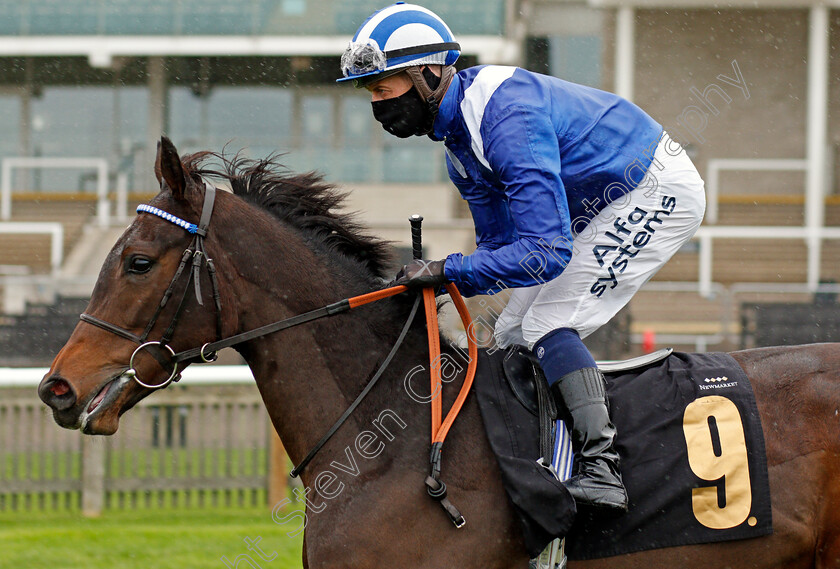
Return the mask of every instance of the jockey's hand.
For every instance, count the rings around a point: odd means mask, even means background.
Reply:
[[[449,282],[445,275],[444,270],[445,260],[434,261],[422,260],[413,260],[402,268],[397,274],[395,278],[394,285],[404,285],[410,288],[438,287],[441,285]]]

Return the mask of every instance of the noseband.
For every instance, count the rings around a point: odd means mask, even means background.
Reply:
[[[213,210],[217,190],[205,182],[205,194],[199,223],[196,225],[150,205],[142,204],[137,207],[137,213],[147,213],[161,218],[182,228],[194,236],[192,241],[183,254],[179,265],[154,314],[141,335],[137,335],[126,329],[85,313],[80,315],[81,321],[94,325],[135,343],[139,344],[130,357],[129,369],[123,374],[132,378],[141,386],[151,389],[162,388],[179,379],[178,364],[174,350],[169,346],[180,317],[184,308],[191,281],[194,285],[195,296],[198,304],[203,306],[202,292],[200,285],[200,273],[202,265],[206,265],[212,287],[216,314],[216,328],[217,338],[221,338],[222,325],[221,304],[214,261],[205,253],[204,244]],[[161,384],[151,385],[143,382],[137,375],[134,360],[137,354],[144,349],[148,349],[150,353],[165,369],[172,367],[171,375]],[[166,306],[190,260],[192,265],[192,270],[187,272],[187,280],[177,308],[169,325],[159,340],[148,341],[148,338],[160,315]],[[216,352],[204,350],[209,344],[205,344],[196,353],[197,358],[206,363],[216,359]],[[150,350],[155,345],[157,350]]]

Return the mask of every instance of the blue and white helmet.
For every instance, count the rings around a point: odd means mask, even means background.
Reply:
[[[393,74],[406,67],[426,65],[439,65],[446,66],[454,64],[460,55],[460,47],[445,22],[430,10],[417,5],[398,2],[374,13],[361,25],[341,58],[341,69],[344,76],[338,82],[356,80],[359,85]]]

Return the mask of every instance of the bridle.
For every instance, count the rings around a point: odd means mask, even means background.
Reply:
[[[163,210],[146,204],[139,205],[136,211],[157,216],[184,229],[195,237],[182,255],[181,261],[155,312],[140,336],[124,328],[86,313],[80,314],[80,320],[98,327],[139,345],[129,358],[129,368],[123,374],[134,379],[141,386],[151,389],[161,389],[180,379],[177,370],[179,362],[208,363],[214,361],[219,350],[321,318],[336,315],[365,304],[399,294],[408,290],[403,286],[396,286],[346,299],[238,334],[222,339],[221,303],[215,267],[212,259],[205,253],[204,244],[213,210],[217,190],[205,182],[205,196],[199,223],[193,224]],[[185,305],[190,281],[194,282],[195,295],[198,303],[203,305],[200,283],[200,271],[203,263],[207,266],[213,291],[216,316],[216,341],[176,353],[169,344]],[[133,364],[136,356],[143,348],[159,348],[150,352],[165,370],[172,366],[171,375],[161,384],[149,385],[139,379]],[[192,270],[188,272],[187,282],[172,320],[160,340],[148,340],[150,334],[162,312],[168,303],[191,258]],[[399,346],[416,311],[415,306],[395,347]],[[388,363],[390,356],[377,373],[377,377]]]
[[[129,360],[129,367],[123,374],[147,389],[162,389],[179,379],[178,362],[212,362],[218,350],[310,321],[343,313],[351,309],[407,291],[406,286],[394,286],[343,300],[233,336],[222,338],[221,303],[215,267],[212,259],[205,253],[204,242],[212,215],[217,190],[205,182],[205,193],[199,224],[194,224],[150,205],[140,204],[136,212],[154,215],[179,226],[194,236],[181,261],[152,318],[139,336],[126,329],[85,313],[79,315],[82,321],[98,327],[138,344]],[[469,392],[475,373],[477,361],[477,344],[469,332],[472,324],[467,307],[454,284],[445,285],[468,331],[469,361],[466,376],[460,392],[444,419],[441,410],[441,396],[432,397],[432,428],[430,462],[430,474],[425,481],[428,494],[441,505],[452,523],[458,528],[464,527],[465,519],[448,499],[446,486],[440,479],[442,445]],[[439,393],[441,388],[439,331],[437,321],[437,309],[434,290],[430,286],[416,297],[409,315],[395,343],[363,390],[306,456],[290,473],[295,478],[349,417],[380,379],[407,335],[423,297],[428,331],[431,381],[431,393]],[[184,307],[192,279],[197,302],[203,305],[200,281],[202,263],[207,266],[213,291],[216,316],[216,341],[176,353],[169,345]],[[165,381],[157,385],[149,385],[138,378],[134,363],[135,356],[143,349],[157,347],[158,351],[148,350],[165,370],[171,365],[173,370]],[[173,293],[191,258],[193,262],[181,298],[170,323],[160,340],[148,340],[150,334]],[[420,216],[411,216],[414,256],[418,259],[422,250],[420,242]]]
[[[184,309],[191,281],[194,283],[195,296],[198,304],[203,306],[202,293],[200,283],[200,273],[202,265],[206,265],[212,287],[216,316],[216,338],[222,338],[222,324],[221,303],[215,266],[213,260],[205,253],[204,240],[208,231],[216,196],[216,188],[206,183],[200,222],[196,225],[150,205],[142,204],[137,207],[137,213],[147,213],[161,218],[182,228],[194,236],[191,243],[183,253],[178,267],[154,313],[144,330],[139,336],[126,329],[86,313],[80,314],[80,320],[99,327],[126,339],[139,344],[129,359],[129,369],[123,374],[132,378],[141,386],[151,389],[160,389],[179,379],[178,362],[189,358],[179,358],[169,344],[173,337],[176,327]],[[145,383],[137,376],[134,360],[138,353],[147,348],[164,369],[172,367],[171,375],[162,383],[155,385]],[[174,292],[190,260],[193,268],[187,272],[187,281],[174,314],[167,328],[159,340],[148,340],[150,334]],[[204,344],[192,358],[208,363],[216,359],[216,352],[207,348],[210,344]],[[165,358],[165,354],[161,350],[168,352],[169,362]],[[153,351],[152,346],[159,349]]]

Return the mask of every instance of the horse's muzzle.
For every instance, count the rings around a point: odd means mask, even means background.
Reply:
[[[75,405],[77,398],[75,391],[69,382],[56,373],[43,379],[38,389],[38,395],[43,402],[56,411],[64,411],[70,409]]]

